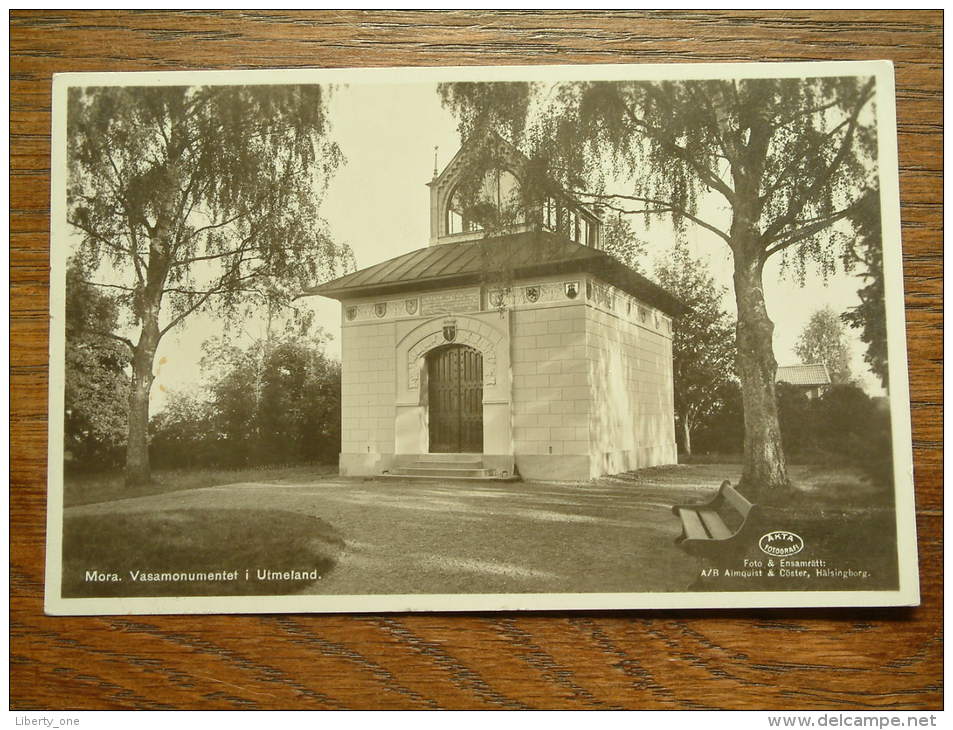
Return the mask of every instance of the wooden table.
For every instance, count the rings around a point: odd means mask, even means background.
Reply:
[[[666,12],[95,12],[15,11],[11,13],[11,704],[14,709],[193,708],[637,708],[935,709],[941,707],[942,215],[942,13],[896,11]],[[43,616],[49,218],[50,82],[53,72],[438,65],[883,59],[896,63],[906,300],[923,606],[907,610],[808,610],[519,614],[327,616],[322,615],[57,618]]]

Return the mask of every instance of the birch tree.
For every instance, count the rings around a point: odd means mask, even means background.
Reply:
[[[126,483],[140,483],[150,479],[147,431],[155,354],[163,337],[199,312],[211,312],[226,319],[263,305],[287,305],[298,292],[334,270],[349,252],[333,243],[317,211],[320,197],[342,156],[329,137],[326,90],[319,86],[259,86],[133,87],[71,88],[68,101],[68,221],[78,236],[76,255],[91,276],[86,283],[110,294],[125,314],[125,331],[99,333],[123,344],[131,355],[126,463]]]

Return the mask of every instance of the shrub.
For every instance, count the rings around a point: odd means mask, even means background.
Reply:
[[[171,398],[166,408],[152,419],[150,452],[154,465],[167,468],[219,467],[232,468],[249,466],[334,461],[340,450],[340,364],[324,356],[319,346],[306,340],[287,337],[241,349],[224,345],[209,347],[202,368],[216,374],[201,397],[180,393]]]
[[[849,464],[859,467],[875,483],[885,487],[892,484],[892,454],[890,414],[883,399],[870,398],[859,386],[851,384],[833,385],[819,398],[810,399],[798,388],[782,383],[777,386],[779,418],[785,454],[789,461],[831,464]],[[743,451],[744,423],[740,387],[734,382],[725,387],[719,410],[699,429],[694,439],[696,455],[711,454],[736,454]]]

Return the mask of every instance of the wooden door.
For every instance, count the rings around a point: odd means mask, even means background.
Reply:
[[[427,357],[428,372],[429,422],[429,441],[431,453],[483,453],[483,429],[482,406],[483,394],[482,355],[478,350],[462,345],[449,345],[434,350]]]

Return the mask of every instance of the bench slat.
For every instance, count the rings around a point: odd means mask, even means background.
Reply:
[[[740,514],[742,518],[746,517],[752,506],[751,502],[729,485],[724,485],[721,490],[722,497],[729,506]]]
[[[683,525],[686,539],[707,539],[708,535],[702,522],[696,511],[689,509],[679,509],[679,516]]]
[[[726,525],[720,516],[713,510],[700,510],[698,514],[707,531],[713,539],[726,539],[731,537],[733,533]]]
[[[682,526],[682,534],[675,542],[690,554],[711,557],[715,552],[726,550],[736,542],[734,538],[743,530],[754,507],[744,496],[732,487],[729,481],[725,480],[719,488],[715,496],[706,502],[689,505],[673,505],[672,510],[680,519]]]

